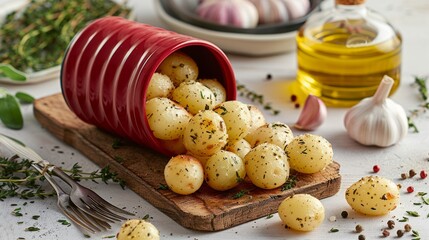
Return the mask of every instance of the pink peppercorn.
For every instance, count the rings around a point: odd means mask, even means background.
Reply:
[[[374,165],[373,167],[373,171],[374,173],[378,173],[380,170],[381,169],[379,165]]]
[[[407,192],[410,193],[414,192],[414,187],[410,186],[408,187],[407,188]]]
[[[422,170],[420,173],[420,177],[423,179],[425,179],[428,175],[425,170]]]

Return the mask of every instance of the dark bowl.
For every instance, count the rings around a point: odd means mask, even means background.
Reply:
[[[168,14],[173,17],[181,21],[203,28],[215,31],[235,33],[250,34],[272,34],[288,32],[294,31],[298,29],[314,11],[320,11],[320,3],[324,0],[310,0],[311,7],[309,12],[304,16],[287,22],[281,23],[276,23],[259,25],[254,28],[242,28],[217,24],[206,20],[202,18],[197,15],[195,10],[198,4],[199,0],[159,0],[161,5]]]

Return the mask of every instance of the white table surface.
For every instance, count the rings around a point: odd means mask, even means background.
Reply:
[[[412,203],[421,201],[414,193],[421,191],[429,191],[428,185],[429,179],[421,180],[417,176],[412,179],[400,180],[400,174],[412,168],[419,172],[423,169],[429,172],[429,123],[428,115],[423,115],[416,120],[420,133],[410,132],[407,137],[394,146],[387,148],[366,147],[358,144],[348,137],[343,124],[343,119],[346,109],[329,107],[326,122],[313,134],[318,134],[329,140],[333,146],[335,160],[341,164],[342,185],[340,191],[332,197],[322,200],[326,213],[326,217],[322,225],[313,232],[299,233],[284,228],[277,214],[270,218],[263,218],[219,232],[199,232],[184,228],[155,208],[129,189],[123,190],[115,184],[94,184],[90,182],[83,183],[116,205],[125,207],[135,213],[138,218],[149,214],[152,223],[160,230],[162,239],[321,239],[358,239],[358,234],[353,232],[357,223],[363,226],[366,239],[379,239],[388,219],[396,220],[396,231],[391,231],[390,239],[394,238],[397,229],[403,228],[404,224],[397,221],[406,215],[405,211],[412,210],[420,212],[421,217],[409,217],[409,224],[420,233],[422,239],[429,239],[428,222],[429,205],[417,206]],[[415,109],[421,101],[417,89],[411,85],[415,75],[429,75],[429,25],[429,0],[393,0],[385,1],[369,0],[367,5],[383,14],[401,31],[404,40],[403,53],[402,84],[392,98],[399,103],[407,110]],[[293,52],[279,55],[255,58],[228,54],[238,81],[264,95],[281,113],[275,117],[266,113],[268,121],[281,121],[293,126],[299,114],[300,109],[295,109],[289,99],[290,93],[287,87],[295,78],[296,68],[295,54]],[[35,199],[33,204],[28,200],[13,198],[0,202],[0,239],[11,240],[21,237],[28,239],[83,239],[82,233],[74,226],[64,226],[56,221],[65,218],[56,207],[56,199],[52,197],[44,200]],[[387,177],[402,185],[401,194],[401,203],[398,208],[386,216],[376,217],[364,216],[353,212],[346,202],[344,195],[345,189],[363,176],[372,175],[372,167],[376,163],[382,168],[378,175]],[[61,142],[40,126],[33,115],[32,106],[23,106],[25,127],[18,131],[7,129],[0,123],[0,132],[21,140],[50,161],[66,168],[77,162],[87,171],[94,171],[98,167],[80,153]],[[59,80],[54,80],[37,84],[20,86],[0,84],[11,92],[22,91],[28,92],[37,98],[60,92]],[[142,1],[134,0],[129,3],[135,7],[138,21],[158,26],[165,27],[155,13],[152,1]],[[115,223],[111,231],[93,235],[90,239],[101,239],[115,235],[121,225]],[[21,207],[22,217],[13,216],[11,212],[17,207]],[[27,233],[24,229],[31,226],[38,227],[40,231]],[[412,185],[417,192],[407,195],[405,188]],[[349,218],[343,220],[339,214],[344,210],[349,211]],[[270,81],[264,80],[269,72],[274,78]],[[412,239],[411,234],[407,232],[403,239]],[[330,228],[337,228],[339,232],[329,233]],[[37,221],[32,219],[32,215],[41,215]],[[336,221],[329,221],[330,216],[336,216]],[[294,129],[296,135],[302,133]],[[0,5],[7,0],[0,0]]]

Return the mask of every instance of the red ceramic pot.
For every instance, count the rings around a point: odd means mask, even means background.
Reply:
[[[173,155],[162,146],[160,141],[153,136],[146,118],[145,104],[146,100],[146,91],[151,78],[162,61],[172,53],[179,50],[191,56],[199,66],[199,78],[217,78],[223,85],[227,92],[227,100],[236,100],[236,88],[235,77],[230,62],[224,53],[212,43],[148,25],[131,21],[118,17],[105,17],[91,23],[74,37],[67,50],[62,64],[61,75],[61,87],[66,102],[72,111],[82,120],[107,131],[132,140],[140,144],[166,155]]]

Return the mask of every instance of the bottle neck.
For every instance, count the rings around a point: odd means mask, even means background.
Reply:
[[[341,1],[336,1],[335,8],[338,11],[344,14],[352,13],[362,15],[362,16],[366,14],[367,10],[365,3],[365,2],[358,4],[350,5],[352,4],[344,4],[338,3]]]

